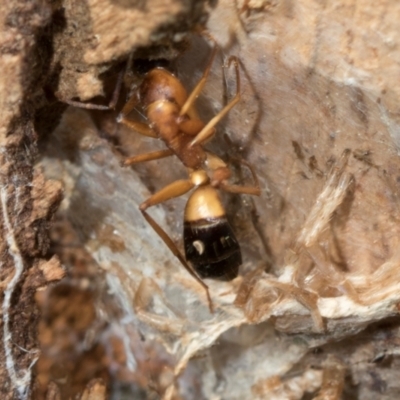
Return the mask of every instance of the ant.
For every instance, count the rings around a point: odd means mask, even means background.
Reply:
[[[236,74],[236,94],[225,107],[206,124],[198,116],[194,104],[206,82],[218,48],[214,45],[211,56],[200,80],[189,95],[180,80],[163,67],[153,68],[145,74],[141,83],[134,91],[117,118],[117,122],[122,124],[142,135],[163,140],[167,149],[129,157],[122,162],[123,167],[139,163],[168,157],[176,155],[187,169],[189,177],[183,180],[178,180],[169,184],[145,200],[139,207],[145,219],[186,269],[200,284],[206,291],[211,313],[213,309],[208,287],[201,278],[208,278],[224,280],[231,280],[236,277],[242,261],[240,247],[226,216],[218,191],[260,196],[260,189],[257,177],[252,167],[246,161],[240,161],[250,169],[254,182],[254,186],[241,186],[227,183],[232,174],[226,163],[216,155],[204,149],[203,144],[215,135],[215,125],[240,101],[240,77],[238,60],[234,55],[228,59],[228,69],[233,63]],[[183,235],[185,258],[169,236],[148,213],[147,209],[173,198],[179,197],[193,190],[187,202],[184,214],[184,231]],[[147,123],[132,120],[127,116],[139,105],[147,119]],[[75,102],[67,103],[93,109],[109,109],[113,106],[99,106]],[[117,96],[112,101],[115,105]]]

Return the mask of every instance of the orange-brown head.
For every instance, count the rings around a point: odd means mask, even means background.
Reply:
[[[187,94],[186,90],[180,81],[170,72],[163,68],[155,68],[147,73],[144,78],[140,87],[139,92],[141,102],[145,110],[151,104],[160,100],[165,100],[172,103],[175,103],[180,109],[187,99]]]

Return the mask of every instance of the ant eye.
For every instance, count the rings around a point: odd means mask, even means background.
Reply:
[[[199,240],[197,240],[192,243],[195,248],[199,254],[200,255],[204,253],[205,247],[203,242]]]

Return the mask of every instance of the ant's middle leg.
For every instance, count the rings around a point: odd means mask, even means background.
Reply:
[[[195,186],[189,178],[184,180],[178,180],[169,184],[155,193],[142,203],[139,207],[140,210],[143,211],[150,207],[164,202],[173,198],[179,197],[185,194],[191,190]]]
[[[173,155],[175,153],[171,150],[167,149],[163,150],[151,152],[143,154],[141,154],[127,158],[123,161],[121,162],[122,166],[128,166],[139,163],[149,161],[165,158]]]
[[[194,270],[186,261],[184,257],[170,237],[162,228],[146,211],[149,207],[162,203],[167,200],[178,197],[186,193],[192,189],[195,185],[189,180],[178,180],[168,185],[153,195],[141,204],[139,208],[146,220],[149,224],[171,251],[179,260],[183,266],[192,277],[205,289],[207,298],[209,305],[210,312],[213,313],[213,304],[210,296],[208,287],[197,274]]]

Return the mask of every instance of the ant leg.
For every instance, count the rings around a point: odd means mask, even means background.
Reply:
[[[245,186],[235,185],[221,184],[220,187],[223,190],[230,193],[243,194],[247,194],[251,195],[260,196],[261,192],[259,187],[255,186]]]
[[[117,122],[121,122],[128,115],[129,115],[139,102],[138,93],[137,93],[136,89],[132,95],[128,100],[122,109],[120,113],[117,118]]]
[[[90,103],[86,103],[78,101],[68,100],[61,100],[65,103],[72,106],[85,109],[98,110],[111,110],[115,109],[115,107],[118,101],[122,83],[123,76],[124,76],[126,71],[123,70],[119,72],[116,85],[114,89],[112,97],[108,105],[99,105]]]
[[[209,139],[213,134],[215,125],[240,101],[240,77],[238,60],[235,56],[231,56],[228,61],[228,68],[233,61],[234,63],[236,74],[236,94],[232,100],[215,116],[209,121],[203,129],[199,132],[195,138],[191,141],[190,146],[201,143]]]
[[[131,120],[124,117],[123,118],[119,118],[118,117],[117,122],[122,124],[142,135],[145,136],[154,138],[158,138],[158,137],[155,131],[150,128],[148,124]]]
[[[111,108],[107,105],[99,105],[90,103],[86,103],[78,101],[70,100],[60,100],[64,103],[74,107],[92,110],[110,110]]]
[[[240,158],[238,158],[237,161],[238,161],[247,167],[250,171],[251,172],[254,183],[254,186],[259,187],[259,181],[256,173],[253,166],[251,164],[244,160]]]
[[[254,183],[255,184],[251,186],[231,185],[222,183],[220,186],[222,190],[226,191],[227,192],[241,194],[247,194],[251,195],[260,196],[261,192],[259,183],[258,178],[251,164],[241,159],[238,159],[238,161],[247,166],[249,169],[252,175]]]
[[[116,120],[117,122],[122,124],[144,136],[155,138],[159,138],[156,133],[148,124],[141,122],[130,120],[127,116],[136,106],[138,104],[138,100],[137,93],[134,93],[127,102],[118,116]]]
[[[188,179],[184,180],[178,180],[166,186],[151,196],[140,205],[139,208],[141,211],[145,211],[149,207],[162,203],[170,199],[174,198],[179,197],[190,191],[195,185]]]
[[[171,150],[167,149],[168,150],[163,150],[142,154],[135,156],[127,158],[122,162],[122,166],[128,166],[139,163],[148,161],[155,160],[168,157],[174,154],[175,153]]]
[[[187,262],[175,244],[169,236],[156,222],[147,212],[142,210],[142,213],[144,217],[149,224],[159,236],[167,246],[170,250],[179,260],[184,267],[191,276],[205,289],[210,311],[211,313],[215,313],[214,312],[213,304],[210,296],[208,287],[201,279]]]
[[[153,229],[163,241],[174,255],[177,257],[183,266],[192,277],[205,289],[209,306],[210,312],[213,313],[213,304],[210,296],[208,287],[197,274],[194,270],[186,261],[184,257],[170,237],[161,227],[146,211],[146,209],[157,204],[159,204],[169,199],[181,196],[194,187],[193,183],[189,180],[179,180],[165,187],[153,195],[139,206],[139,208],[146,220]]]
[[[188,113],[197,98],[201,92],[205,84],[211,69],[211,67],[217,51],[217,47],[218,46],[214,45],[210,59],[204,72],[202,77],[193,90],[182,107],[180,111],[179,116],[183,116],[184,114]]]

